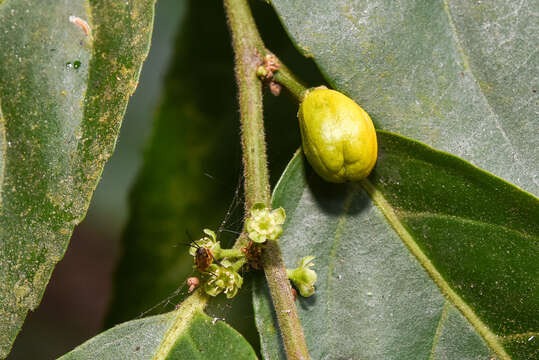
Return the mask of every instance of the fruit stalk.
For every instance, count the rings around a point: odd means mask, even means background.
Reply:
[[[280,67],[278,71],[274,75],[272,80],[284,86],[296,99],[300,103],[302,102],[305,95],[307,91],[307,87],[304,86],[294,75],[284,64],[280,63]]]

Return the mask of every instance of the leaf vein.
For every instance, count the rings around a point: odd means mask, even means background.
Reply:
[[[415,218],[437,218],[449,220],[458,221],[465,223],[470,224],[477,226],[497,228],[506,232],[514,234],[520,237],[532,240],[539,241],[539,237],[531,234],[524,233],[515,229],[503,225],[487,223],[481,221],[448,214],[425,212],[398,211],[397,211],[398,215],[408,219]]]
[[[533,340],[534,337],[539,337],[539,333],[537,332],[527,332],[523,333],[518,333],[504,336],[501,341],[504,343],[511,342],[517,340],[526,339],[529,341]]]
[[[444,11],[447,15],[448,23],[453,34],[455,43],[456,46],[464,67],[464,71],[472,78],[475,84],[478,84],[479,91],[478,92],[484,100],[489,110],[493,117],[495,125],[510,148],[514,161],[520,166],[521,170],[525,172],[525,168],[516,151],[511,141],[499,121],[500,116],[495,112],[487,97],[484,93],[476,76],[471,69],[469,61],[459,35],[450,10],[448,0],[444,0],[443,3]]]
[[[433,339],[429,360],[434,360],[435,352],[443,327],[443,325],[447,317],[450,305],[449,301],[446,300],[442,309],[440,317]]]
[[[483,322],[473,310],[451,287],[421,249],[414,239],[401,222],[390,203],[385,199],[383,195],[369,180],[365,179],[360,182],[364,188],[371,197],[373,201],[381,211],[400,238],[417,260],[424,268],[443,294],[464,316],[482,337],[485,341],[496,353],[501,360],[510,360],[511,358],[505,350],[497,335]]]

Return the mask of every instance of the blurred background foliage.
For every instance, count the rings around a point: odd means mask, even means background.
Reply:
[[[242,209],[241,192],[234,202],[234,195],[241,181],[241,162],[237,97],[233,75],[233,58],[221,1],[158,0],[152,46],[143,68],[138,89],[130,101],[114,155],[107,165],[85,221],[76,229],[66,254],[55,270],[40,307],[28,317],[9,359],[54,359],[106,328],[121,322],[146,315],[172,310],[185,294],[184,280],[192,273],[192,260],[187,254],[188,231],[196,238],[204,227],[218,229],[225,219],[221,240],[228,246],[241,226]],[[300,142],[296,118],[297,105],[285,91],[277,98],[265,91],[265,112],[271,182],[275,183]],[[268,48],[274,51],[309,85],[319,85],[325,81],[311,61],[300,56],[289,40],[274,12],[265,2],[257,0],[251,2],[259,28]],[[246,336],[255,348],[259,347],[250,303],[249,280],[242,294],[231,303],[218,299],[208,311],[213,316],[223,318]]]

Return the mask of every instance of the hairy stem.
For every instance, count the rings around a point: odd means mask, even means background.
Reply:
[[[254,203],[265,203],[269,208],[271,200],[265,146],[262,106],[262,86],[256,75],[256,69],[260,62],[260,57],[264,50],[264,46],[257,32],[251,31],[256,28],[249,8],[245,0],[224,0],[225,6],[231,31],[235,56],[235,71],[239,94],[241,121],[243,161],[245,184],[245,210],[248,211]]]
[[[284,86],[296,99],[300,103],[301,103],[307,91],[307,87],[302,84],[290,71],[284,64],[280,63],[280,69],[275,73],[272,80]]]
[[[226,258],[238,258],[243,257],[246,255],[238,248],[233,248],[231,249],[221,249],[217,252],[214,253],[214,255],[217,259]]]
[[[235,55],[235,71],[239,93],[241,131],[245,185],[245,209],[247,217],[253,204],[260,202],[271,208],[271,200],[267,165],[262,106],[262,85],[256,75],[256,69],[261,63],[261,57],[268,53],[261,39],[253,19],[247,0],[224,0],[225,8],[232,36],[232,42]],[[288,359],[310,359],[295,305],[278,242],[274,241],[268,241],[262,256],[263,265]]]
[[[231,269],[235,271],[238,271],[247,261],[248,260],[244,257],[245,258],[241,258],[231,265]]]

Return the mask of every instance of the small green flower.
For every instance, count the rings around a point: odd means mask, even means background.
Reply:
[[[204,229],[203,232],[207,235],[198,240],[194,241],[194,244],[191,245],[189,249],[189,253],[191,256],[195,256],[198,249],[202,247],[206,248],[213,252],[219,251],[220,247],[220,242],[216,241],[216,233],[209,229]]]
[[[214,263],[208,268],[209,278],[205,284],[204,288],[206,293],[212,296],[216,296],[221,293],[224,292],[228,298],[233,298],[241,287],[243,282],[243,279],[234,268],[233,264],[227,260],[220,261],[222,266]]]
[[[246,230],[250,239],[257,243],[263,243],[268,239],[274,240],[280,237],[282,233],[282,224],[284,223],[286,215],[285,211],[282,207],[271,211],[262,203],[255,203],[251,209],[251,216],[246,221]]]
[[[306,256],[299,261],[297,269],[287,269],[287,273],[288,277],[294,284],[299,290],[301,295],[304,297],[308,297],[314,294],[315,289],[314,285],[317,279],[317,273],[313,270],[309,268],[315,265],[311,261],[316,257],[312,256]]]

